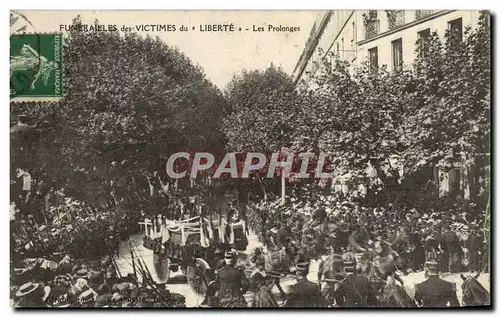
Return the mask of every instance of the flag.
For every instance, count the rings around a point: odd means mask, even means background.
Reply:
[[[229,224],[230,228],[229,244],[234,244],[234,231],[233,224]]]
[[[31,191],[31,176],[28,172],[24,172],[23,177],[23,191]]]
[[[201,246],[206,248],[208,247],[210,242],[207,237],[208,233],[206,231],[203,219],[203,217],[200,217],[200,242]]]
[[[186,242],[186,236],[184,228],[184,227],[181,223],[181,245],[184,246]]]
[[[161,229],[162,227],[161,231],[162,243],[163,244],[170,240],[170,235],[169,230],[165,223],[163,223]]]
[[[212,219],[212,216],[211,213],[208,217],[208,227],[207,225],[208,235],[211,240],[215,239],[214,238],[213,227]]]
[[[224,243],[225,241],[225,225],[221,222],[223,221],[219,221],[219,226],[218,231],[219,235],[220,243]]]
[[[150,196],[153,197],[154,192],[154,188],[149,178],[150,177],[144,176],[147,178],[149,186],[150,192]]]

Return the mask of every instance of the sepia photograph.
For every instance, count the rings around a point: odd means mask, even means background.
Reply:
[[[375,10],[271,11],[10,10],[10,255],[10,306],[17,310],[28,308],[177,308],[368,309],[407,308],[492,309],[491,141],[492,17],[489,10]]]

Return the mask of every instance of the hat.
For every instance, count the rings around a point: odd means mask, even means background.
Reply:
[[[76,295],[78,295],[85,291],[89,289],[88,283],[87,280],[86,280],[82,278],[78,278],[72,287],[71,292]]]
[[[343,262],[344,266],[344,270],[347,272],[355,272],[357,264],[356,258],[351,254],[347,254],[344,258]]]
[[[98,272],[92,272],[89,277],[89,282],[90,284],[99,285],[103,283],[104,282],[104,278],[103,274],[102,274]]]
[[[80,304],[85,305],[93,305],[96,299],[97,295],[93,290],[90,289],[85,291],[78,297]]]
[[[36,283],[29,282],[22,285],[15,294],[16,297],[22,297],[31,293],[35,291],[39,286],[39,285],[40,284]]]
[[[432,274],[437,275],[439,272],[439,267],[437,262],[432,260],[425,262],[425,266],[428,270],[428,274]]]
[[[301,262],[296,264],[296,268],[298,273],[307,273],[309,270],[309,262]]]
[[[98,296],[96,299],[95,303],[95,307],[105,308],[109,307],[110,302],[111,304],[112,295],[110,294],[103,294],[105,295]]]
[[[53,308],[66,308],[72,305],[67,301],[56,301],[52,304],[47,304],[48,307]]]
[[[320,208],[316,210],[313,216],[313,218],[320,219],[325,219],[327,215],[326,208],[324,207],[320,207]]]
[[[107,284],[103,284],[98,287],[98,292],[101,294],[106,294],[111,293],[111,289],[109,285]]]
[[[91,275],[91,273],[85,269],[83,268],[76,271],[76,273],[74,275],[75,278],[89,278]]]
[[[69,287],[70,287],[72,282],[71,278],[72,277],[67,274],[63,274],[65,275],[57,275],[53,280],[52,284],[56,286]]]
[[[234,251],[230,250],[226,251],[225,255],[225,259],[233,259],[233,261],[236,257],[236,253]]]
[[[255,259],[255,263],[256,267],[263,266],[264,266],[266,262],[265,263],[265,258],[262,256],[257,256]]]
[[[341,222],[339,226],[340,231],[347,232],[345,231],[349,231],[348,224],[344,222]]]
[[[71,304],[68,298],[68,294],[59,288],[54,288],[56,289],[51,289],[50,293],[46,301],[46,303],[47,307],[54,308],[66,308],[70,306],[71,306]]]

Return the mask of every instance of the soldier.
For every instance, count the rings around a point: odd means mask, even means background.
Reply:
[[[223,268],[225,265],[224,253],[222,251],[220,247],[217,247],[215,251],[214,252],[214,269],[217,271]]]
[[[219,300],[222,307],[247,307],[246,302],[243,296],[247,291],[249,287],[249,282],[245,275],[235,267],[236,257],[236,253],[233,251],[227,251],[225,255],[226,266],[220,270],[215,281],[215,287],[218,291]]]
[[[426,261],[434,258],[437,259],[437,257],[439,250],[439,242],[436,236],[435,229],[431,229],[424,241],[425,257]]]
[[[450,226],[446,223],[443,227],[443,232],[442,236],[441,245],[443,252],[443,261],[447,261],[443,263],[448,272],[452,273],[456,273],[460,271],[460,265],[461,261],[462,249],[460,241],[455,231],[450,230]]]
[[[460,306],[456,293],[456,285],[452,283],[443,280],[439,278],[439,274],[438,263],[434,261],[426,261],[426,272],[428,279],[421,283],[416,285],[415,299],[421,307],[448,307],[446,306],[456,307]]]
[[[356,275],[356,259],[352,255],[345,258],[344,263],[344,269],[347,274],[344,280],[339,285],[336,291],[335,296],[336,303],[341,307],[376,307],[377,305],[376,293],[369,281],[366,277]]]
[[[288,249],[290,243],[292,238],[292,233],[290,229],[290,228],[285,220],[283,220],[280,225],[280,229],[277,231],[276,236],[276,243],[277,247],[281,249],[283,248]]]
[[[355,230],[349,235],[348,240],[350,246],[359,252],[365,252],[368,248],[371,240],[367,230],[366,227],[367,223],[361,222],[361,223],[357,225]]]
[[[484,238],[479,229],[475,221],[470,224],[471,229],[471,233],[466,242],[466,247],[468,251],[468,262],[469,266],[468,266],[470,270],[476,272],[480,272],[482,267],[481,264],[481,256],[484,251],[483,248],[484,247],[483,240]]]
[[[340,254],[348,248],[349,242],[349,229],[348,224],[343,221],[341,221],[335,233],[335,237],[333,243],[334,252]]]
[[[322,295],[325,299],[330,307],[336,306],[335,301],[335,292],[340,282],[343,280],[344,276],[343,257],[339,254],[331,254],[325,261],[321,261],[318,271],[318,281],[324,280],[324,284],[322,285],[321,290]]]
[[[297,277],[298,281],[293,287],[293,291],[288,297],[285,307],[306,308],[323,307],[327,306],[326,305],[325,301],[321,294],[320,290],[319,285],[313,282],[308,281],[307,276],[309,272],[309,262],[303,262],[297,264]]]

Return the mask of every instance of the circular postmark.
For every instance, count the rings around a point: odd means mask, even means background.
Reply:
[[[33,86],[34,81],[42,66],[42,56],[32,52],[40,52],[41,48],[41,37],[29,19],[22,13],[14,10],[10,12],[10,98],[22,95]],[[29,44],[22,44],[30,37]]]

